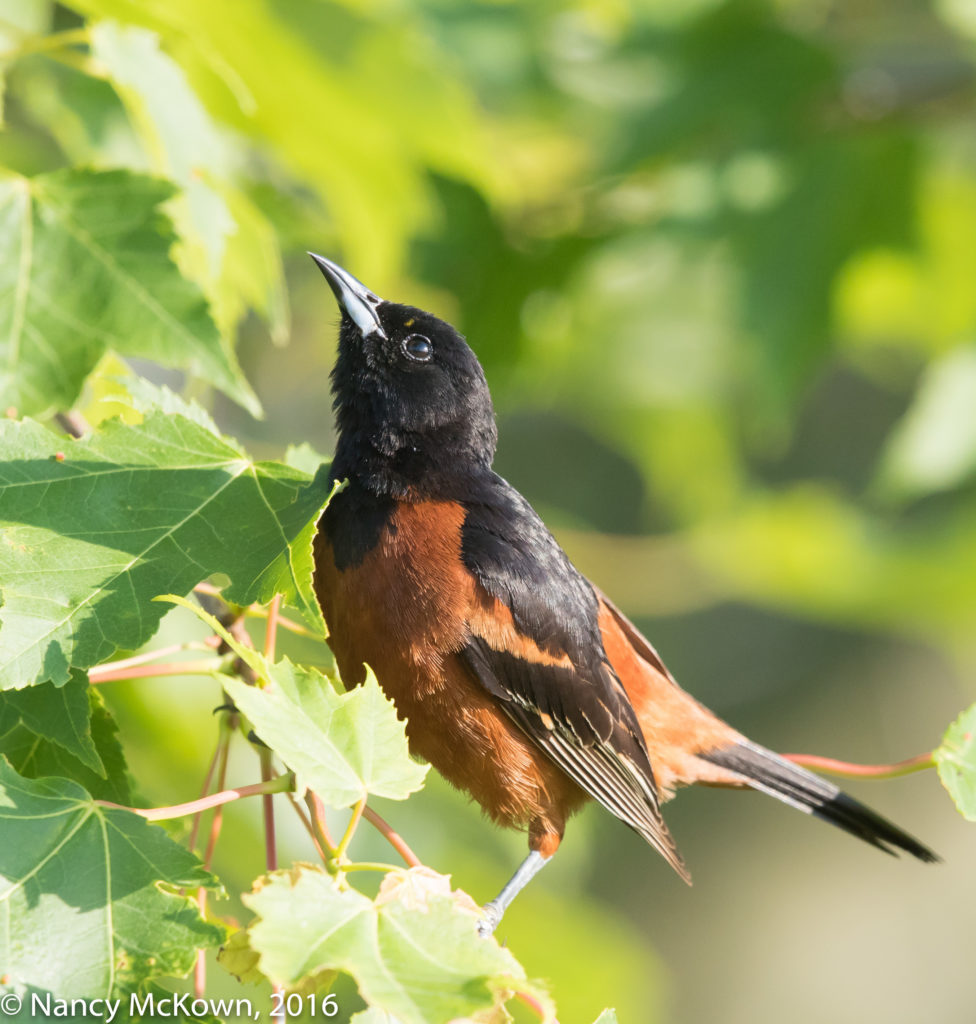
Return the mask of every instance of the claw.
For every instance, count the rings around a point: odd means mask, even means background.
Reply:
[[[480,937],[487,938],[492,935],[494,931],[501,919],[503,911],[493,900],[483,907],[483,915],[477,924],[478,933]]]

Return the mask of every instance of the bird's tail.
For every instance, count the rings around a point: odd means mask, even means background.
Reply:
[[[768,794],[802,811],[827,821],[887,853],[895,854],[899,849],[925,862],[936,862],[940,858],[921,843],[867,807],[845,794],[837,787],[809,771],[758,745],[743,739],[729,746],[697,754],[700,758],[740,775],[749,787]]]

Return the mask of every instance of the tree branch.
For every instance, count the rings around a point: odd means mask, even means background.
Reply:
[[[378,830],[402,858],[409,867],[419,867],[423,864],[406,842],[380,815],[367,805],[363,809],[363,817]]]
[[[848,778],[888,779],[907,775],[933,767],[934,763],[933,753],[929,752],[896,763],[867,765],[847,762],[817,755],[797,754],[781,754],[782,757],[796,764],[822,772]]]
[[[193,814],[250,796],[283,792],[294,790],[294,777],[291,772],[263,782],[222,791],[196,800],[181,804],[154,808],[136,808],[101,800],[94,801],[98,806],[129,811],[151,821],[167,820]]]

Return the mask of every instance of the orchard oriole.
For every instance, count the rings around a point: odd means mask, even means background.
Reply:
[[[490,933],[518,891],[556,853],[568,818],[591,797],[640,834],[686,881],[690,878],[659,808],[678,787],[695,783],[756,789],[837,826],[889,853],[898,848],[926,862],[938,859],[925,846],[833,785],[744,737],[679,688],[653,647],[605,595],[578,572],[525,498],[491,469],[498,437],[489,388],[476,356],[455,328],[421,309],[382,300],[335,263],[310,253],[331,287],[342,313],[332,386],[339,433],[331,476],[348,482],[320,519],[315,545],[315,585],[342,678],[348,686],[362,682],[367,662],[404,718],[411,750],[426,759],[453,785],[469,793],[496,823],[527,829],[530,853],[501,893],[485,907],[481,930]]]

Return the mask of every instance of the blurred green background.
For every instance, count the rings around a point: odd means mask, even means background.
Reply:
[[[218,422],[260,456],[305,439],[327,454],[334,442],[328,386],[338,313],[305,249],[335,257],[384,297],[430,308],[464,331],[486,368],[500,422],[497,468],[535,504],[580,567],[638,621],[686,688],[755,739],[775,749],[886,763],[930,749],[976,688],[976,11],[971,0],[455,2],[447,0],[82,0],[53,10],[38,0],[4,0],[2,31],[71,30],[85,17],[151,31],[120,42],[104,25],[88,65],[72,50],[22,55],[10,69],[0,156],[26,173],[72,163],[153,168],[186,188],[174,210],[184,269],[203,283],[267,413],[260,422],[217,395]],[[690,891],[626,827],[593,808],[572,823],[560,855],[508,914],[501,932],[531,974],[550,978],[564,1024],[590,1021],[608,1004],[631,1024],[972,1022],[976,839],[932,774],[847,787],[937,849],[947,862],[934,868],[892,859],[758,795],[686,791],[666,812],[696,882]],[[102,688],[120,719],[130,763],[147,800],[174,803],[197,790],[213,743],[211,682],[158,680]],[[379,807],[429,864],[486,900],[523,856],[524,837],[500,834],[459,796],[436,780],[406,804]],[[263,866],[257,807],[231,808],[215,867],[230,889],[246,887]],[[312,854],[281,806],[285,860]],[[254,756],[242,748],[232,765],[231,784],[254,781]],[[362,833],[360,855],[387,858],[380,840]],[[163,637],[185,637],[189,620],[171,615]],[[286,651],[319,662],[324,650],[295,642]]]

